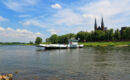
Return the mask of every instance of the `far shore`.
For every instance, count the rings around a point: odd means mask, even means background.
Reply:
[[[86,47],[105,47],[110,46],[121,47],[125,47],[130,46],[130,41],[117,41],[119,42],[113,41],[109,41],[111,42],[79,42],[79,44],[83,44],[85,48]],[[10,43],[6,42],[8,43],[0,43],[0,45],[35,45],[37,44],[24,43]],[[43,44],[51,44],[49,43],[43,42]]]
[[[23,43],[17,42],[19,43],[13,42],[8,42],[4,43],[0,43],[0,45],[33,45],[35,44]]]
[[[123,41],[115,42],[117,41],[113,41],[109,42],[81,42],[78,44],[82,44],[86,47],[93,46],[95,47],[96,45],[96,47],[101,46],[102,47],[109,46],[122,47],[130,46],[130,41]]]

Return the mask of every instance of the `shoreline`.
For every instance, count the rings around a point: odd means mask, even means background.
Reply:
[[[110,46],[119,47],[126,47],[130,46],[130,41],[124,41],[116,42],[113,41],[109,42],[81,42],[78,44],[83,44],[85,48],[86,47],[106,47]]]
[[[85,48],[86,47],[107,47],[111,46],[118,47],[126,47],[130,46],[130,41],[122,41],[114,42],[116,41],[111,41],[109,42],[79,42],[79,44],[83,44]],[[18,44],[8,43],[0,43],[0,46],[5,45],[18,45],[31,46],[35,46],[35,44],[29,44],[27,43],[23,44],[25,43],[21,44],[23,43]]]
[[[34,44],[9,44],[4,43],[0,44],[0,46],[4,45],[2,46],[7,45],[24,45],[27,46],[25,45],[29,46],[31,45],[32,46],[36,45]]]

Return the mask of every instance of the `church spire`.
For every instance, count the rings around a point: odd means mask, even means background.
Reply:
[[[104,25],[103,16],[102,18],[101,25],[101,29],[104,30]]]
[[[97,22],[95,17],[95,20],[94,29],[97,30]]]

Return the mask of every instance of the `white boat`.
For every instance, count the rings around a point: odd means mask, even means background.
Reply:
[[[83,48],[84,46],[85,45],[80,45],[78,44],[78,40],[73,40],[75,39],[71,40],[73,39],[69,40],[69,44],[41,44],[38,46],[43,47],[46,49],[61,49],[74,48]]]

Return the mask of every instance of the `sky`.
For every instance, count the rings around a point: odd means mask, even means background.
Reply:
[[[119,29],[124,26],[130,26],[130,0],[0,0],[0,42],[24,42],[35,41],[36,36],[37,37],[42,37],[44,41],[47,37],[49,37],[53,34],[61,35],[69,33],[76,33],[80,31],[92,31],[94,28],[94,20],[96,17],[98,25],[100,26],[102,17],[104,18],[105,28],[106,26],[109,30],[111,28],[115,29]]]

